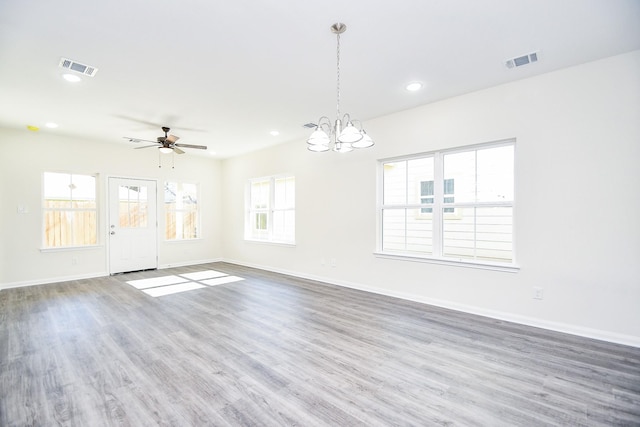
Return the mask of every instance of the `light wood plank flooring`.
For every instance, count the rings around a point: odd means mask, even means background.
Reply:
[[[415,426],[460,425],[465,426],[640,425],[640,349],[576,337],[224,263],[124,274],[115,276],[0,291],[0,426]],[[211,269],[244,278],[245,280],[153,298],[125,282],[147,278],[191,273]]]

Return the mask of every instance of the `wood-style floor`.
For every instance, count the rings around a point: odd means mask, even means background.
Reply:
[[[208,264],[0,291],[0,426],[210,426],[404,426],[461,425],[465,426],[640,425],[640,350],[441,309],[430,306],[223,263]],[[125,282],[134,280],[202,271],[213,270],[239,276],[244,280],[154,298]]]

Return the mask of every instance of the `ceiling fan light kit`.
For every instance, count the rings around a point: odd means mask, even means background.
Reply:
[[[322,116],[315,125],[315,130],[307,140],[307,147],[310,151],[317,152],[329,151],[331,144],[333,144],[333,151],[341,153],[349,152],[356,148],[367,148],[374,145],[372,138],[367,135],[360,121],[351,118],[349,114],[345,114],[340,118],[340,35],[346,31],[346,25],[342,23],[336,23],[331,26],[331,31],[337,36],[337,90],[336,119],[333,124],[327,116]],[[343,122],[347,125],[343,129]]]

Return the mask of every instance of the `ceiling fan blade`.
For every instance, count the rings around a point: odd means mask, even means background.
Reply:
[[[145,125],[148,127],[158,128],[162,126],[162,123],[173,123],[173,128],[185,131],[198,132],[209,132],[204,129],[186,127],[175,125],[180,122],[180,117],[176,116],[167,116],[158,122],[154,122],[149,120],[139,119],[135,117],[124,115],[119,114],[115,114],[111,116],[121,119]]]
[[[174,143],[180,138],[174,135],[168,135],[170,136],[166,137],[166,140],[172,143]]]
[[[178,148],[174,146],[173,149],[173,151],[177,154],[184,154],[185,152],[179,148]]]
[[[155,141],[146,140],[137,138],[127,137],[123,137],[124,139],[128,139],[130,143],[131,142],[138,143],[142,142],[155,143]]]
[[[206,150],[207,148],[207,146],[198,145],[182,144],[174,144],[174,146],[197,149],[202,149]]]
[[[133,148],[135,149],[141,149],[153,147],[157,147],[157,143],[156,145],[151,145],[136,147]]]
[[[142,124],[144,124],[151,127],[160,127],[161,125],[154,122],[149,121],[129,116],[116,114],[112,116],[122,119]]]

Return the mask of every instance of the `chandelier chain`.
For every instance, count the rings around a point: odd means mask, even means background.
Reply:
[[[340,118],[340,33],[338,33],[337,36],[337,107],[336,105],[337,113],[337,118]]]

